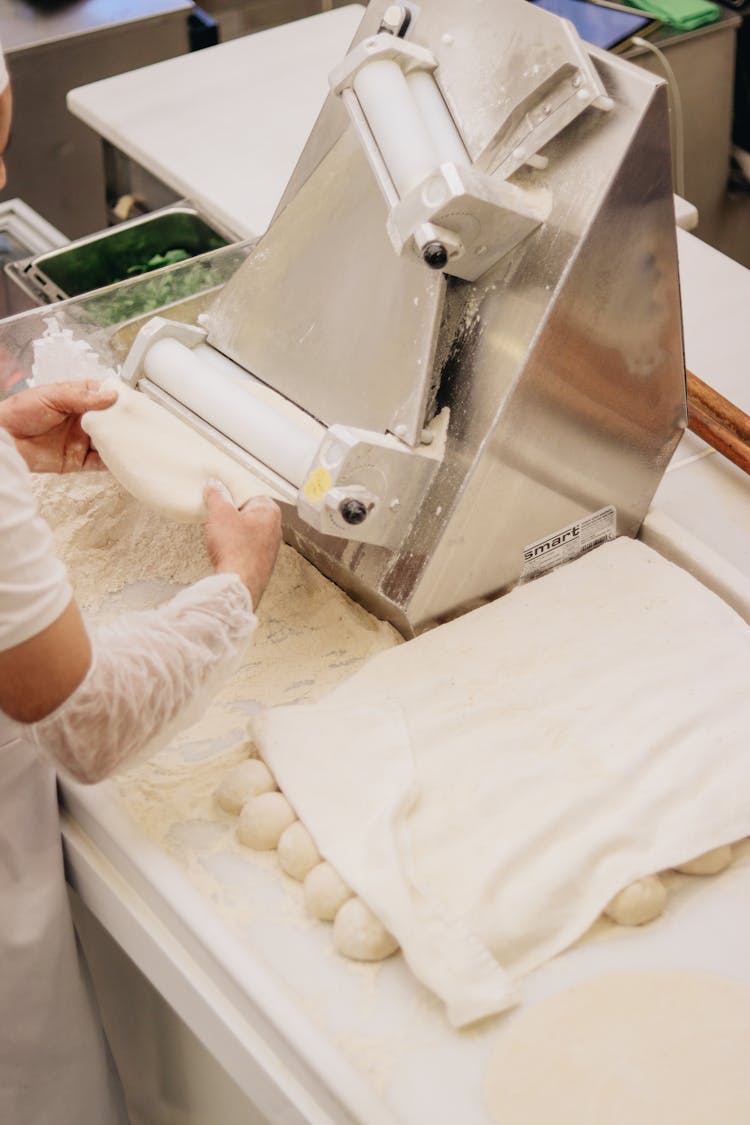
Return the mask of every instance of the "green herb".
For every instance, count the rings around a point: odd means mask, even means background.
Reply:
[[[184,249],[177,248],[166,251],[164,254],[155,254],[144,264],[138,263],[130,266],[127,270],[127,276],[135,276],[166,266],[175,264],[179,262],[184,261],[191,257],[190,253]]]
[[[215,283],[212,272],[201,268],[201,263],[195,263],[192,269],[190,265],[151,279],[145,277],[141,280],[123,284],[121,289],[112,291],[98,298],[89,299],[87,310],[95,322],[103,326],[116,324],[147,313],[192,296]]]

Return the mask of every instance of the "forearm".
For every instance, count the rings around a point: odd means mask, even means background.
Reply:
[[[153,752],[183,727],[196,718],[220,683],[236,666],[257,622],[247,590],[235,574],[209,577],[188,588],[157,610],[125,614],[109,625],[96,627],[91,632],[93,659],[84,681],[58,709],[28,728],[39,749],[74,778],[87,783],[99,781],[143,751]]]

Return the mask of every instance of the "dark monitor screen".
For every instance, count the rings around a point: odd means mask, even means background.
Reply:
[[[567,19],[573,23],[578,33],[583,40],[602,49],[611,49],[624,40],[640,32],[653,22],[651,17],[638,12],[628,13],[596,5],[585,0],[531,0],[540,8]]]

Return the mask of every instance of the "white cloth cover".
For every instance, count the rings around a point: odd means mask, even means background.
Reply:
[[[571,944],[589,927],[615,893],[633,881],[750,834],[750,629],[725,604],[684,572],[638,542],[622,538],[470,614],[377,657],[319,704],[282,707],[261,714],[253,723],[258,748],[322,852],[397,938],[413,973],[445,1001],[450,1021],[460,1026],[515,1003],[515,981]]]

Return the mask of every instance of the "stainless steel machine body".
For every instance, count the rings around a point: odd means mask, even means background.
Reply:
[[[320,446],[299,480],[282,479],[266,455],[262,469],[297,508],[286,513],[287,535],[318,567],[406,634],[515,584],[567,550],[566,558],[613,534],[635,535],[685,423],[684,369],[665,85],[648,74],[579,42],[571,26],[521,0],[391,6],[372,0],[348,57],[331,77],[332,90],[267,232],[209,311],[200,337],[281,402],[320,424]],[[178,385],[167,393],[144,374],[142,347],[127,376],[219,440],[254,451],[223,428],[210,401],[186,413]]]

